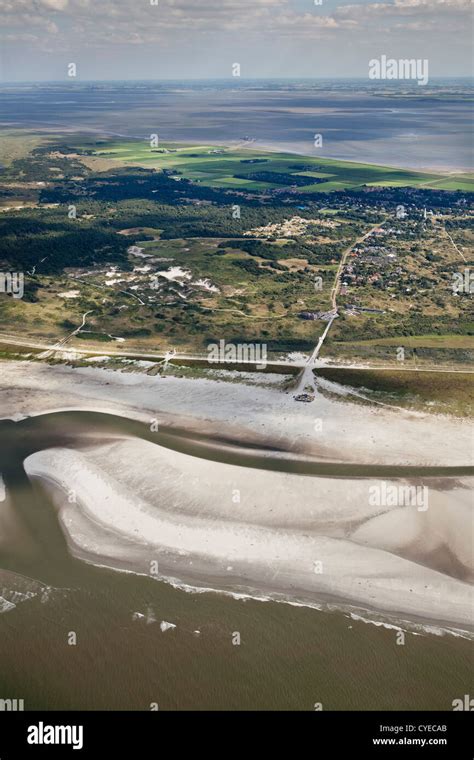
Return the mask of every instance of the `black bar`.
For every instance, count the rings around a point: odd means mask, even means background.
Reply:
[[[188,748],[193,755],[220,756],[232,755],[241,749],[243,758],[264,746],[266,758],[273,747],[280,757],[287,747],[290,758],[303,755],[324,760],[339,757],[341,752],[354,753],[356,757],[452,758],[456,760],[473,760],[472,717],[468,711],[451,712],[177,712],[0,712],[0,760],[19,760],[24,757],[81,758],[138,758],[149,754],[153,759],[164,755],[179,756]],[[71,743],[48,744],[50,738]],[[28,743],[32,740],[43,740],[42,744]],[[65,727],[63,732],[55,729]]]

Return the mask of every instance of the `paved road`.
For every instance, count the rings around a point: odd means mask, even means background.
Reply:
[[[381,222],[379,222],[360,237],[355,240],[350,246],[343,251],[341,259],[335,278],[333,287],[331,293],[331,303],[333,311],[337,309],[337,296],[340,286],[340,277],[346,262],[348,256],[355,246],[364,241],[368,237],[386,221],[385,217]]]
[[[319,339],[312,353],[305,364],[297,385],[295,392],[300,393],[305,387],[313,382],[313,371],[321,349],[324,342],[331,328],[333,323],[338,316],[337,296],[340,288],[340,278],[348,256],[355,246],[362,242],[384,223],[385,219],[371,228],[365,233],[354,241],[343,251],[339,265],[335,277],[333,287],[331,291],[331,304],[333,314]]]

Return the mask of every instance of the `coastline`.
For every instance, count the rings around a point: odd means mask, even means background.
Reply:
[[[258,139],[256,147],[260,152],[277,153],[287,153],[291,155],[305,157],[313,157],[316,155],[331,161],[340,161],[346,163],[357,165],[368,165],[381,168],[397,170],[414,171],[428,174],[433,173],[443,175],[446,179],[453,175],[472,174],[474,167],[460,166],[433,165],[426,166],[413,161],[410,163],[397,163],[395,162],[383,163],[365,157],[354,158],[335,151],[330,154],[325,152],[315,152],[311,153],[301,147],[298,147],[298,143],[268,142],[260,142]],[[235,141],[228,140],[221,143],[216,147],[235,147]],[[189,144],[189,141],[182,141],[176,140],[177,143]]]
[[[210,435],[217,439],[223,435],[240,443],[246,442],[264,447],[264,442],[285,452],[303,454],[313,458],[344,463],[434,466],[472,466],[472,426],[467,420],[378,406],[362,407],[346,398],[334,400],[318,394],[314,404],[296,404],[291,393],[272,388],[260,388],[217,380],[151,376],[90,367],[78,368],[21,361],[3,361],[0,365],[0,418],[13,419],[72,409],[105,412],[151,424],[154,419],[159,425],[177,427]]]
[[[232,506],[232,486],[242,484],[236,477],[247,478],[246,468],[212,463],[135,440],[95,447],[79,454],[65,449],[53,449],[30,456],[24,465],[30,478],[40,479],[55,502],[72,555],[93,563],[147,575],[157,561],[161,580],[179,579],[179,583],[254,596],[280,597],[314,607],[328,599],[338,606],[354,608],[358,613],[373,609],[383,616],[424,619],[430,626],[444,622],[468,632],[472,623],[472,587],[465,581],[422,563],[424,555],[439,552],[446,541],[459,562],[469,563],[469,514],[465,502],[468,485],[467,478],[455,492],[439,492],[427,515],[414,514],[410,508],[381,510],[367,507],[362,496],[369,484],[365,481],[349,481],[352,503],[360,504],[357,511],[341,501],[348,482],[324,479],[324,493],[312,502],[309,495],[322,480],[286,474],[258,472],[257,493],[243,493],[240,504]],[[392,522],[390,536],[376,526],[387,515]],[[160,474],[158,487],[156,477],[145,483],[145,471]],[[371,531],[371,541],[362,541],[359,537],[362,530]],[[417,526],[406,536],[407,515]],[[306,514],[290,509],[292,501],[306,509]],[[410,559],[405,552],[414,544],[418,545]],[[70,504],[65,495],[75,493],[76,503]],[[174,484],[179,473],[186,486]],[[267,485],[267,492],[259,495],[258,488]],[[115,480],[114,469],[121,475]]]
[[[379,481],[365,477],[308,476],[286,471],[250,470],[244,465],[208,459],[117,432],[113,440],[94,431],[86,441],[70,440],[66,449],[60,442],[30,455],[24,463],[29,479],[39,480],[58,510],[60,523],[72,555],[88,563],[150,576],[150,561],[159,561],[158,579],[198,593],[206,590],[326,609],[340,609],[378,624],[396,625],[397,620],[469,636],[472,625],[472,586],[468,585],[474,574],[470,544],[473,511],[468,501],[472,478],[465,476],[431,478],[429,509],[424,513],[413,507],[371,507],[367,490]],[[80,410],[89,409],[147,423],[158,417],[161,424],[184,428],[192,436],[208,436],[219,442],[272,454],[330,459],[345,464],[376,461],[394,464],[442,465],[469,461],[470,425],[463,421],[379,407],[372,409],[318,395],[313,408],[295,404],[291,396],[273,388],[260,388],[205,379],[162,378],[103,369],[40,365],[22,362],[1,362],[0,397],[11,401],[5,419],[40,416],[58,408]],[[316,413],[325,421],[323,438],[313,430]],[[75,503],[69,503],[66,495],[74,492]]]

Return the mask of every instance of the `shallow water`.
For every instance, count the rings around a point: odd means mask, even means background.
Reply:
[[[1,94],[0,121],[10,126],[41,128],[47,127],[69,131],[91,130],[99,133],[143,139],[159,130],[161,140],[207,144],[240,141],[245,135],[255,139],[254,147],[264,146],[298,153],[399,167],[468,170],[472,167],[471,124],[471,101],[452,93],[438,97],[436,88],[425,95],[417,88],[406,97],[393,87],[393,94],[368,91],[366,82],[340,81],[337,86],[308,81],[290,84],[284,81],[263,82],[253,88],[227,82],[130,83],[78,84],[72,92],[70,84],[8,86]],[[314,133],[323,134],[323,149],[314,148]]]
[[[0,503],[4,539],[0,544],[0,574],[0,593],[17,607],[0,615],[0,698],[23,698],[27,709],[150,709],[151,702],[163,709],[287,709],[310,710],[320,701],[325,709],[451,709],[452,700],[472,691],[472,643],[459,637],[406,633],[405,644],[397,644],[397,631],[354,620],[340,611],[325,612],[271,601],[242,600],[211,592],[190,593],[153,579],[91,566],[71,557],[51,503],[41,488],[29,482],[21,465],[26,455],[49,446],[82,446],[94,442],[94,436],[139,435],[146,438],[147,427],[133,421],[95,413],[69,412],[38,416],[18,423],[0,422],[0,467],[7,489],[7,501]],[[191,453],[214,457],[201,442],[163,432],[160,443]],[[13,595],[17,588],[36,594],[28,599]],[[160,622],[171,622],[177,627],[162,633]],[[77,635],[77,645],[67,644],[70,633]],[[282,467],[276,458],[269,457],[274,467]],[[250,466],[259,466],[257,454]]]

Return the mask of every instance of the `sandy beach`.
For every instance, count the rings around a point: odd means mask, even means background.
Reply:
[[[11,361],[0,364],[0,418],[16,418],[67,409],[95,410],[124,416],[150,423],[154,420],[165,425],[182,426],[235,439],[242,443],[253,440],[279,447],[288,452],[300,451],[330,461],[403,465],[471,465],[473,461],[473,445],[472,426],[465,420],[380,407],[360,406],[342,398],[340,402],[319,394],[313,404],[295,404],[291,391],[287,393],[277,388],[250,387],[246,384],[219,382],[214,380],[151,376],[94,368],[73,368],[61,365],[51,366],[37,362]]]
[[[212,461],[138,439],[126,438],[112,442],[96,441],[79,449],[56,446],[28,456],[24,466],[30,478],[40,481],[52,497],[71,552],[86,561],[201,587],[257,596],[268,596],[316,606],[328,603],[393,619],[414,620],[465,631],[471,630],[473,620],[472,477],[432,478],[427,481],[427,507],[374,503],[370,495],[382,482],[369,478],[318,477],[262,470]],[[446,466],[470,463],[470,428],[465,421],[379,407],[369,408],[318,394],[313,405],[298,404],[278,387],[261,388],[212,380],[157,377],[93,368],[78,369],[34,363],[4,362],[0,368],[0,416],[16,419],[61,409],[97,410],[147,422],[158,421],[260,447],[273,447],[326,461]],[[422,485],[396,480],[403,485]]]

